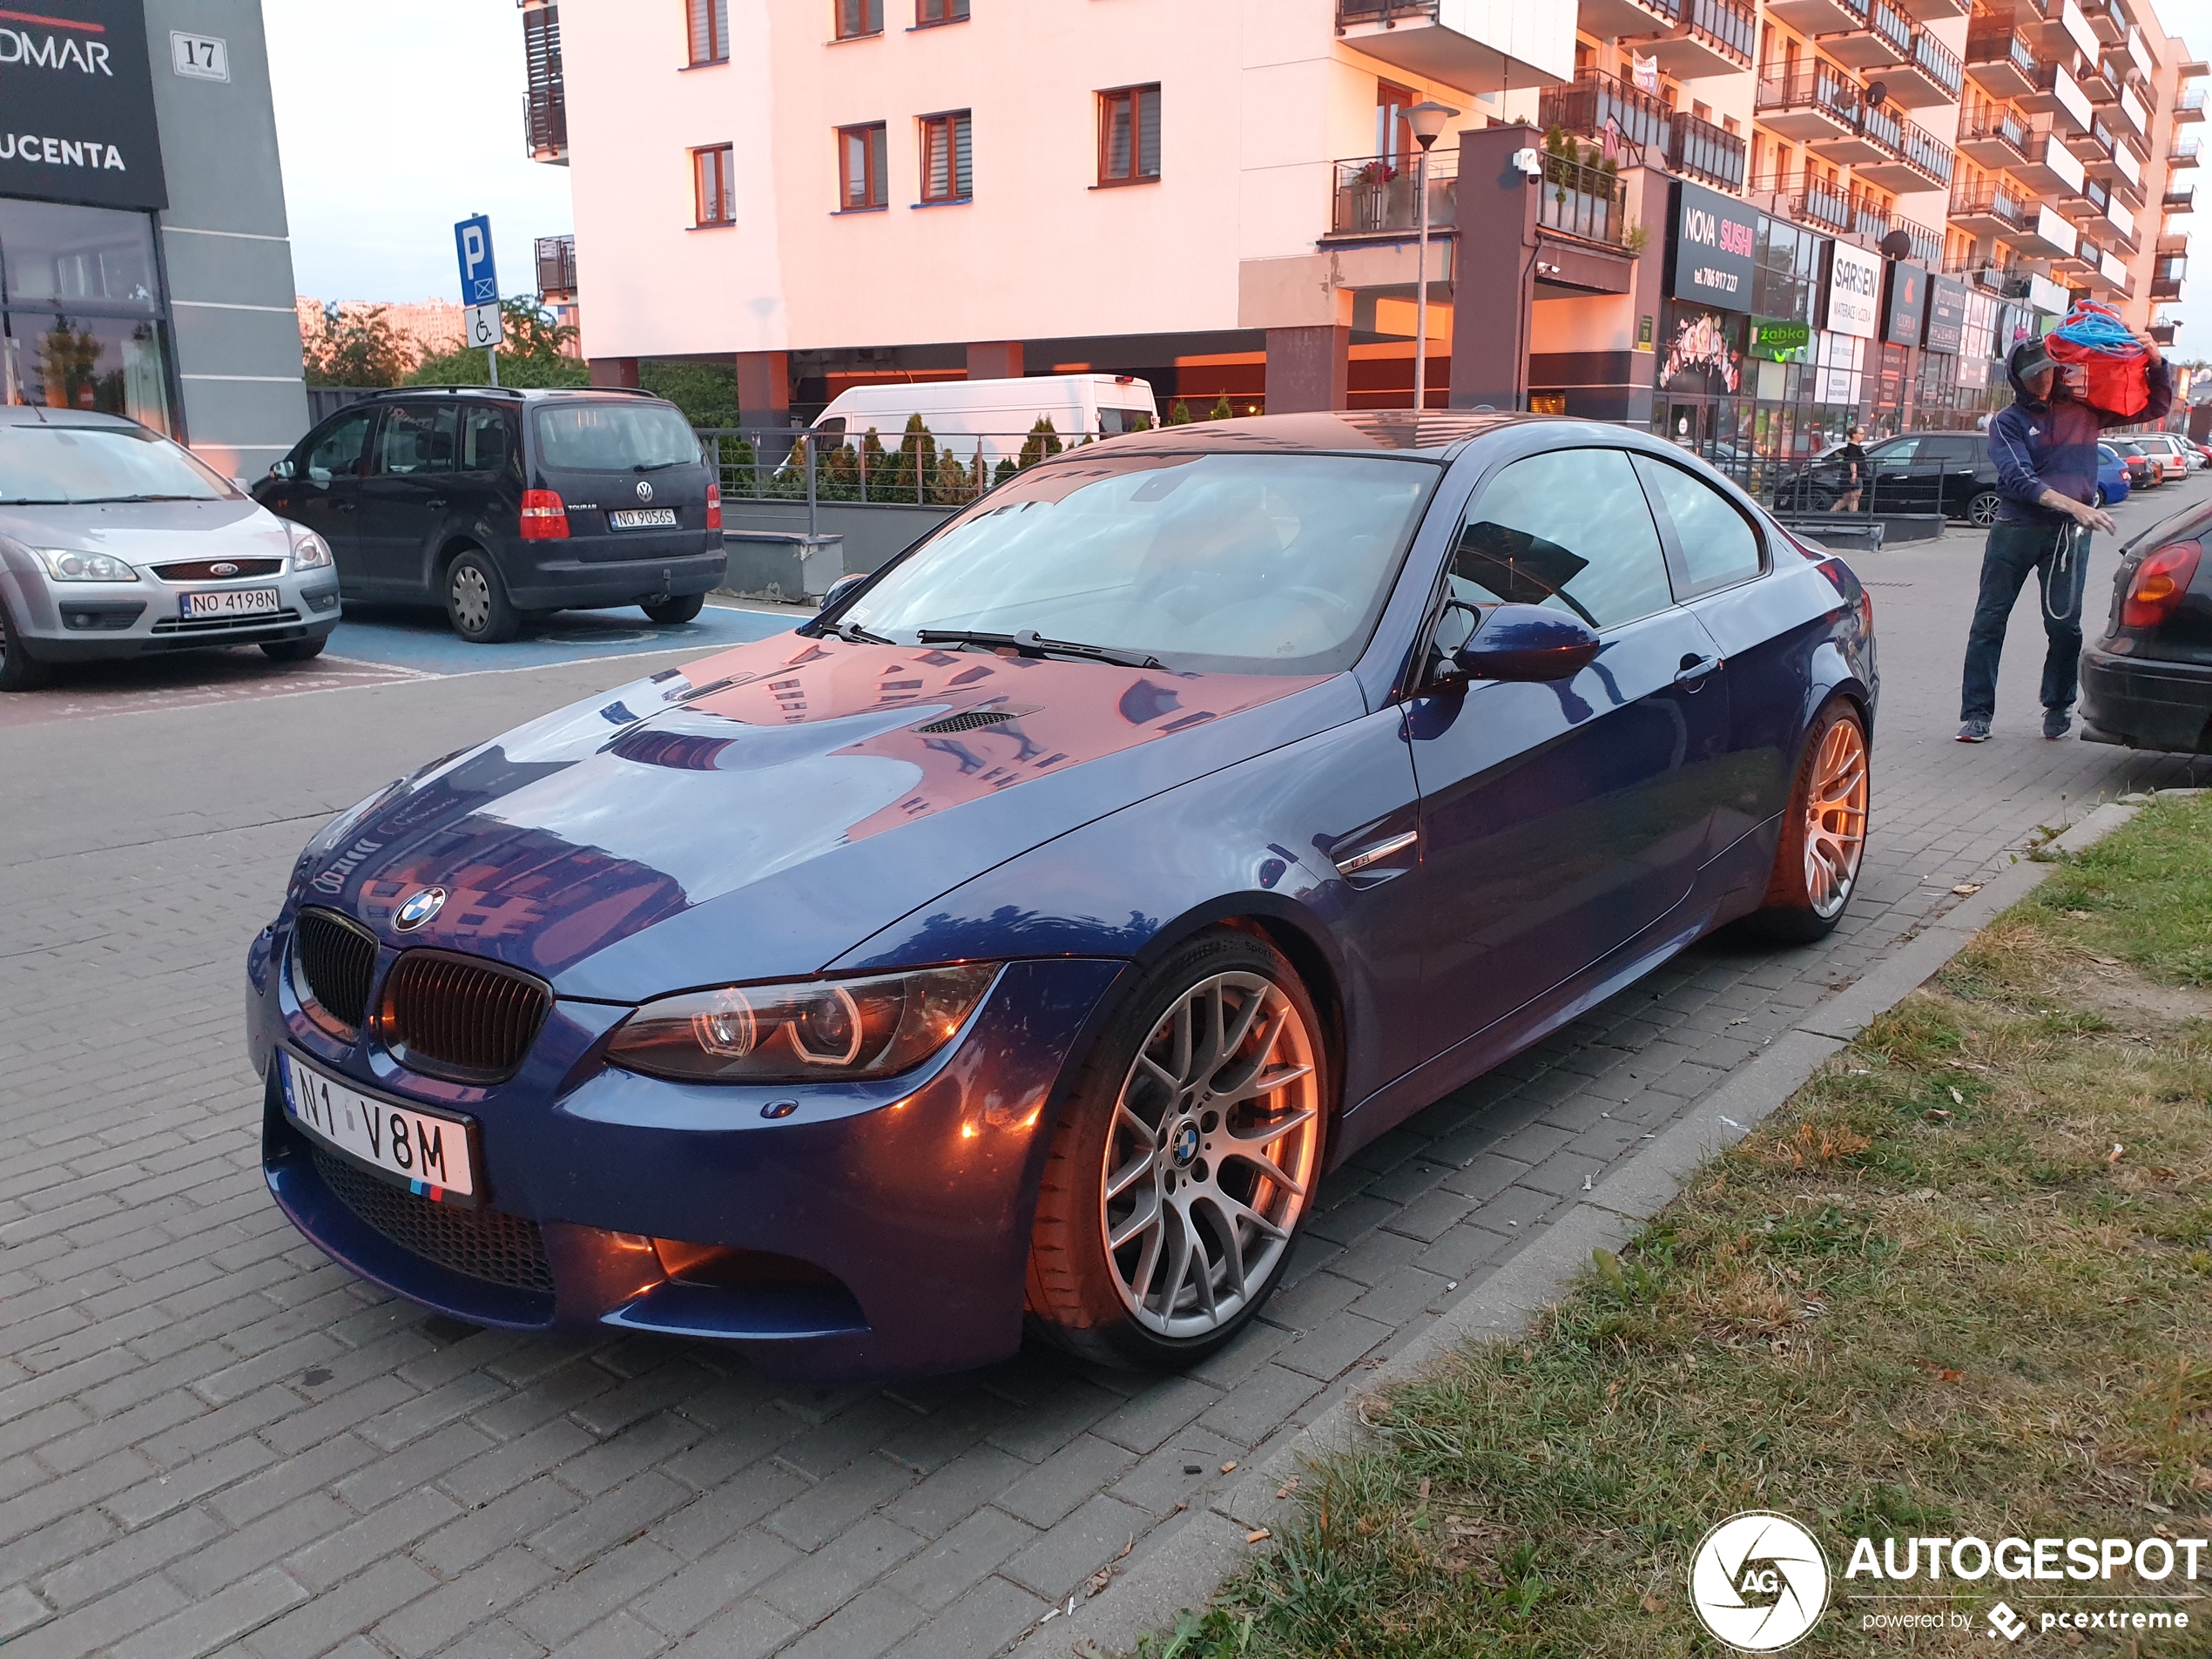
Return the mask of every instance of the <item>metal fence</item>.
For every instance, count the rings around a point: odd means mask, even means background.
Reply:
[[[965,433],[940,438],[924,428],[894,432],[889,443],[873,428],[858,435],[798,428],[759,427],[702,428],[698,433],[726,501],[775,501],[806,504],[810,512],[820,502],[914,506],[960,506],[975,500],[996,482],[1069,448],[1096,441],[1091,435],[1062,436],[1044,421],[1017,433]]]

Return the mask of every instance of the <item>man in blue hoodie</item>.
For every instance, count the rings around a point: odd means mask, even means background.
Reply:
[[[2110,425],[2155,424],[2168,414],[2173,399],[2170,369],[2147,333],[2134,334],[2147,353],[2148,402],[2140,413],[2125,418],[2107,414],[2081,401],[2087,372],[2054,361],[2041,339],[2021,342],[2009,354],[2008,374],[2016,400],[1991,421],[1990,438],[2002,505],[1987,542],[1965,662],[1959,742],[1980,743],[1990,736],[1999,666],[2009,616],[2031,571],[2038,577],[2048,644],[2041,685],[2045,738],[2061,739],[2071,727],[2082,638],[2080,615],[2090,532],[2114,530],[2114,520],[2094,506],[2100,434]]]

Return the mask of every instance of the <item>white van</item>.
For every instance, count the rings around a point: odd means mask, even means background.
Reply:
[[[1083,374],[1008,379],[884,383],[849,388],[838,395],[813,423],[813,431],[856,440],[872,428],[886,448],[895,449],[911,416],[919,415],[934,436],[966,460],[979,443],[988,463],[1019,453],[1025,437],[1040,419],[1048,419],[1064,444],[1089,436],[1106,437],[1160,423],[1153,391],[1148,381],[1129,376]]]

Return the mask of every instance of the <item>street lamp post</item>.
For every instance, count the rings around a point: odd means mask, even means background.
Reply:
[[[1443,132],[1447,122],[1460,114],[1460,111],[1431,99],[1406,109],[1405,116],[1420,148],[1417,164],[1418,213],[1416,327],[1413,392],[1413,408],[1417,413],[1425,409],[1427,327],[1426,250],[1429,238],[1428,158],[1431,147]]]

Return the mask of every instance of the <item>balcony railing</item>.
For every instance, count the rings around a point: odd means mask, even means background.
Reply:
[[[1801,109],[1818,109],[1848,127],[1858,127],[1862,103],[1859,89],[1838,71],[1823,62],[1817,62],[1759,80],[1755,97],[1755,111],[1763,115]]]
[[[1967,100],[1962,111],[1959,137],[1962,144],[1989,138],[2002,142],[2023,159],[2028,155],[2031,138],[2030,125],[2009,105],[1979,95]]]
[[[2195,187],[2193,183],[2186,185],[2169,185],[2161,199],[2161,207],[2164,212],[2171,213],[2192,213]]]
[[[1895,221],[1896,227],[1905,230],[1912,243],[1912,258],[1930,269],[1939,268],[1943,255],[1944,239],[1940,233],[1911,219],[1899,217]]]
[[[1743,137],[1729,132],[1688,111],[1678,111],[1672,117],[1670,158],[1676,172],[1731,192],[1741,192],[1746,177],[1747,142]]]
[[[2038,77],[2041,65],[2024,37],[2011,27],[2008,14],[1998,14],[1987,19],[1978,18],[1969,30],[1965,61],[1969,65],[2007,65],[2032,84]]]
[[[1878,37],[1899,59],[1908,57],[1912,51],[1913,27],[1911,19],[1888,0],[1873,0],[1869,10],[1867,31]]]
[[[2177,121],[2200,120],[2204,118],[2207,94],[2205,88],[2198,87],[2182,92],[2175,99],[2173,108],[2175,117]]]
[[[1942,185],[1948,186],[1952,180],[1955,164],[1953,153],[1950,148],[1910,120],[1902,123],[1904,129],[1903,155],[1906,163]]]
[[[1543,158],[1539,210],[1539,223],[1551,230],[1598,242],[1621,246],[1626,234],[1625,183],[1617,172],[1547,154]]]
[[[1686,9],[1689,31],[1718,45],[1724,52],[1749,65],[1755,48],[1757,24],[1754,9],[1742,0],[1689,0]]]
[[[1902,158],[1905,152],[1906,121],[1892,107],[1886,104],[1880,106],[1862,108],[1858,124],[1859,130],[1869,140],[1894,158]]]
[[[1774,195],[1783,200],[1791,217],[1799,222],[1846,233],[1854,230],[1858,206],[1846,189],[1812,179],[1777,173],[1764,175],[1752,180],[1751,190],[1755,195]]]
[[[566,165],[568,155],[564,84],[557,6],[548,4],[526,7],[523,11],[526,64],[525,121],[526,148],[532,159]]]
[[[1950,200],[1950,214],[1952,219],[1986,219],[2016,229],[2025,225],[2028,210],[2021,197],[2004,181],[1993,179],[1972,185],[1963,183],[1953,187]]]
[[[535,239],[535,257],[537,287],[542,298],[573,298],[577,290],[575,238],[570,234]]]
[[[1911,62],[1945,91],[1950,101],[1957,101],[1963,91],[1964,67],[1962,60],[1927,31],[1925,26],[1915,26],[1912,35],[1910,47]]]
[[[2175,142],[2169,149],[2167,158],[2169,166],[2177,165],[2193,166],[2198,165],[2200,141],[2195,138]]]
[[[1416,181],[1417,163],[1412,157],[1355,158],[1337,162],[1331,233],[1339,236],[1416,233],[1419,226],[1420,201]],[[1456,151],[1431,153],[1428,166],[1429,219],[1432,231],[1456,227]]]
[[[1578,72],[1573,83],[1546,89],[1540,97],[1538,125],[1547,132],[1554,127],[1569,133],[1601,138],[1608,118],[1614,122],[1622,139],[1666,156],[1675,113],[1663,101],[1599,70],[1585,69]]]

